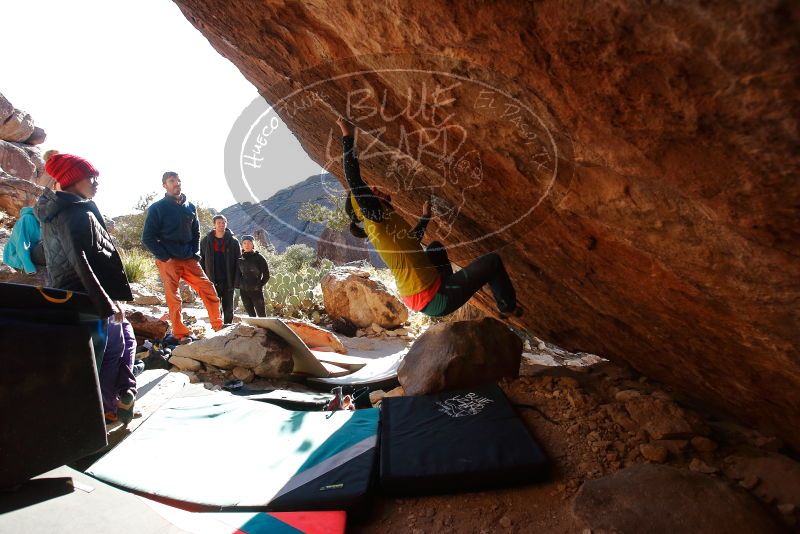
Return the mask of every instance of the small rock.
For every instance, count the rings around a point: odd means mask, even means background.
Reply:
[[[785,503],[783,504],[779,504],[777,507],[778,511],[782,514],[787,515],[793,515],[796,509],[796,505],[789,503]]]
[[[698,451],[705,452],[711,452],[717,449],[718,447],[717,443],[710,439],[702,436],[696,436],[691,439],[691,444],[694,449]]]
[[[779,438],[772,436],[758,436],[754,441],[754,445],[757,447],[767,451],[776,452],[783,448],[784,444]]]
[[[185,371],[199,371],[203,368],[203,364],[196,360],[190,358],[172,355],[170,358],[170,363],[175,366],[180,370]]]
[[[636,390],[632,390],[627,390],[620,391],[615,394],[615,399],[620,402],[625,402],[634,398],[641,396],[640,392]]]
[[[254,372],[250,369],[242,367],[235,367],[232,371],[232,375],[237,379],[241,380],[245,383],[249,383],[253,381],[255,376]]]
[[[748,475],[743,479],[739,482],[739,486],[747,490],[751,490],[757,486],[759,482],[759,478],[754,475]]]
[[[384,330],[381,326],[376,323],[372,323],[370,327],[370,328],[374,333],[378,334],[384,331]]]
[[[377,390],[370,392],[369,396],[370,402],[370,403],[374,405],[376,404],[384,398],[386,397],[386,392],[383,390]]]
[[[703,461],[697,458],[693,458],[689,465],[689,469],[692,471],[701,473],[706,474],[713,474],[719,471],[716,467],[710,466]]]
[[[650,443],[640,444],[639,450],[642,456],[646,459],[655,463],[664,463],[667,459],[669,453],[666,447],[659,445]]]
[[[503,516],[499,521],[500,525],[504,528],[509,528],[513,525],[513,521],[507,516]]]

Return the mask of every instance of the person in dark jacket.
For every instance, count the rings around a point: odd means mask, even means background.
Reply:
[[[216,215],[212,220],[215,228],[202,238],[200,245],[200,263],[207,276],[213,283],[220,299],[224,324],[232,324],[233,316],[233,300],[235,284],[237,273],[237,261],[241,254],[241,250],[239,242],[227,227],[227,218],[223,215]]]
[[[88,293],[95,307],[97,317],[84,318],[84,322],[91,323],[96,367],[103,382],[104,357],[118,357],[114,355],[105,355],[109,318],[120,324],[124,321],[124,314],[118,301],[129,301],[133,298],[120,256],[107,232],[104,219],[92,199],[97,192],[99,172],[87,161],[77,156],[66,154],[55,154],[46,161],[45,171],[58,182],[62,190],[56,193],[47,188],[37,202],[35,213],[41,223],[41,231],[50,285],[55,288]],[[123,393],[131,410],[136,388]]]
[[[243,305],[250,317],[265,317],[266,313],[263,288],[270,278],[269,268],[266,260],[259,252],[254,249],[254,237],[246,234],[242,239],[243,252],[238,261],[238,272],[237,281]]]
[[[189,328],[183,323],[181,312],[182,301],[179,292],[179,284],[181,279],[185,280],[200,296],[209,315],[209,320],[214,331],[221,329],[223,324],[220,312],[220,301],[213,284],[206,275],[200,265],[200,239],[199,222],[195,206],[181,192],[181,181],[177,173],[169,171],[163,174],[162,184],[166,192],[164,198],[152,204],[148,209],[143,229],[142,242],[154,255],[164,287],[173,336],[183,341],[191,339]]]

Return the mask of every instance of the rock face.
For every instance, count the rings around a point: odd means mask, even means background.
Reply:
[[[391,189],[394,206],[413,219],[429,192],[437,195],[437,219],[428,234],[452,246],[451,259],[460,265],[488,251],[500,249],[523,303],[537,311],[524,317],[525,329],[572,351],[586,351],[632,364],[637,370],[752,421],[775,429],[800,448],[800,286],[797,282],[797,200],[800,196],[798,134],[800,33],[796,32],[797,3],[774,1],[761,2],[601,3],[588,10],[578,0],[506,3],[429,2],[420,10],[416,2],[298,4],[272,0],[175,0],[189,21],[260,90],[313,159],[342,179],[334,113],[349,113],[367,133],[359,139],[362,172],[367,182]],[[492,311],[491,297],[485,292],[477,303]]]
[[[293,361],[291,348],[284,342],[264,329],[242,324],[237,324],[214,333],[205,338],[177,347],[173,350],[173,357],[180,357],[198,361],[224,369],[232,369],[236,367],[251,369],[259,376],[274,378],[285,376],[293,370]]]
[[[408,311],[405,305],[380,282],[369,278],[369,272],[349,267],[340,267],[332,270],[322,278],[321,284],[325,309],[328,315],[333,319],[343,318],[360,328],[368,327],[375,323],[384,328],[394,328],[406,322],[408,318]]]
[[[707,476],[665,466],[637,465],[601,479],[585,482],[575,497],[572,513],[592,532],[616,532],[623,533],[646,532],[655,534],[681,532],[701,532],[710,534],[755,533],[777,533],[783,531],[756,500],[745,493],[733,489],[725,483]]]
[[[32,206],[44,190],[41,186],[24,179],[16,178],[4,173],[0,169],[0,209],[15,218],[19,216],[19,213],[22,208]]]
[[[522,351],[522,341],[504,324],[492,317],[475,321],[460,321],[438,324],[431,327],[414,342],[398,369],[398,379],[407,395],[423,395],[450,389],[464,388],[498,380],[504,377],[518,377]]]
[[[340,231],[335,231],[326,227],[323,231],[317,244],[317,256],[320,258],[326,258],[339,265],[360,260],[369,261],[370,257],[369,251],[365,240],[356,238],[348,230]]]

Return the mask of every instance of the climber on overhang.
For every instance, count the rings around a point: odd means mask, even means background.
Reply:
[[[488,282],[491,289],[501,317],[505,318],[509,315],[520,317],[523,313],[522,307],[517,304],[515,290],[499,255],[494,252],[480,257],[454,274],[444,246],[436,240],[424,249],[420,242],[431,216],[430,203],[426,202],[419,222],[414,229],[393,209],[390,197],[376,188],[370,188],[362,179],[355,147],[353,124],[340,117],[337,121],[342,133],[344,171],[349,190],[345,207],[351,221],[350,232],[358,238],[368,238],[393,274],[402,300],[410,309],[435,317],[450,314],[462,306]]]

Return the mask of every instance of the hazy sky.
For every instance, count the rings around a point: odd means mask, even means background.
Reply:
[[[151,191],[161,191],[160,176],[167,169],[180,173],[187,195],[206,206],[221,209],[235,202],[223,175],[223,151],[227,135],[239,115],[257,96],[256,90],[228,60],[219,55],[170,0],[138,0],[131,2],[100,0],[0,0],[0,48],[3,52],[0,90],[14,105],[32,115],[36,123],[49,134],[42,151],[52,148],[86,157],[100,172],[100,187],[96,200],[103,213],[113,216],[129,213],[139,197]],[[269,178],[268,195],[320,171],[281,122],[274,141],[282,146],[280,162],[271,162],[276,171]]]

